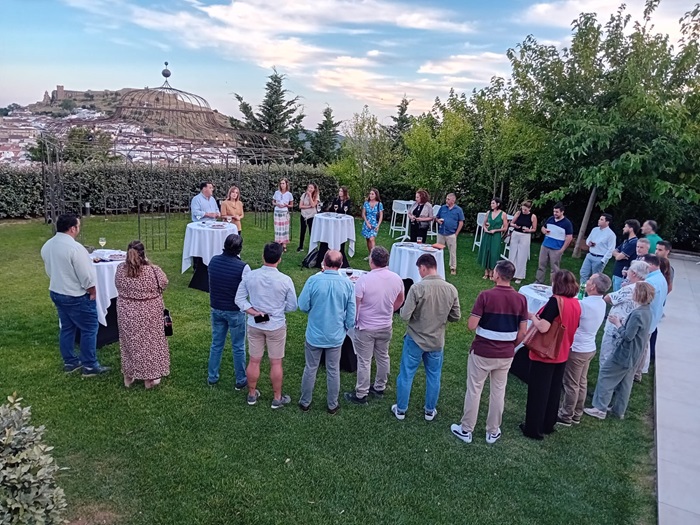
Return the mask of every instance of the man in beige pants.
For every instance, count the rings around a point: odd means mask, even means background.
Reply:
[[[455,193],[449,193],[446,198],[446,204],[441,207],[436,216],[436,221],[439,225],[438,230],[437,243],[446,245],[449,251],[449,263],[452,276],[456,274],[457,261],[456,257],[457,245],[457,238],[464,224],[464,215],[462,209],[455,204],[456,198]]]
[[[526,335],[528,315],[526,298],[513,289],[510,283],[515,273],[515,267],[511,261],[501,260],[496,265],[493,278],[495,285],[492,289],[481,292],[477,298],[468,321],[468,328],[477,332],[471,347],[467,368],[467,389],[464,405],[464,413],[460,424],[451,424],[451,431],[459,439],[466,443],[471,443],[473,431],[477,420],[481,395],[487,376],[490,381],[490,391],[489,408],[486,425],[486,442],[490,444],[495,443],[501,436],[500,427],[504,405],[505,392],[508,374],[514,355],[515,348]]]

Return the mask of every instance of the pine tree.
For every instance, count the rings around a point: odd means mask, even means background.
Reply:
[[[408,109],[410,102],[404,95],[399,105],[396,106],[398,110],[396,116],[391,116],[391,118],[395,123],[389,127],[389,134],[395,145],[395,148],[401,150],[405,149],[403,142],[403,136],[411,127],[413,123],[413,118],[408,113]]]
[[[333,112],[331,107],[326,107],[323,112],[323,121],[318,124],[316,132],[310,138],[310,160],[314,165],[323,164],[328,164],[337,159],[338,131],[341,121],[333,121]]]

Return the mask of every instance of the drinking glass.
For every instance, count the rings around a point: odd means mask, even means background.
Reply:
[[[421,237],[417,237],[416,239],[418,244],[422,244],[423,240],[423,238]]]
[[[197,221],[198,221],[202,219],[204,215],[200,212],[196,212],[195,217]]]
[[[338,206],[336,203],[333,207],[335,213],[336,211],[336,214],[338,210]]]
[[[353,275],[354,271],[352,269],[348,268],[347,270],[346,268],[346,274],[349,278],[350,277]]]
[[[347,214],[348,210],[348,208],[349,207],[345,206],[343,208],[345,214]]]
[[[106,238],[104,237],[100,237],[98,241],[98,243],[103,249],[106,244]]]
[[[231,223],[232,221],[232,217],[230,216],[226,216],[226,221],[227,223]]]

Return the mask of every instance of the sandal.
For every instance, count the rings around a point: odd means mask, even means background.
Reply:
[[[130,388],[134,382],[135,380],[136,379],[130,378],[129,378],[126,376],[124,376],[124,385],[126,388]]]

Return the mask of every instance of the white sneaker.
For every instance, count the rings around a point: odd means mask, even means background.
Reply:
[[[450,428],[452,433],[460,440],[466,443],[472,443],[472,432],[464,432],[460,424],[452,424]]]
[[[589,407],[591,408],[584,408],[584,413],[585,413],[590,416],[603,420],[605,419],[607,414],[606,411],[601,411],[594,407]]]
[[[426,421],[431,421],[436,417],[437,413],[437,409],[433,409],[433,412],[425,411],[424,416]]]
[[[493,434],[488,432],[486,434],[486,441],[488,444],[492,444],[496,442],[502,435],[500,428],[497,428],[497,433]]]
[[[393,413],[398,420],[404,420],[405,418],[405,412],[403,412],[399,411],[398,407],[395,403],[391,408],[392,413]]]

